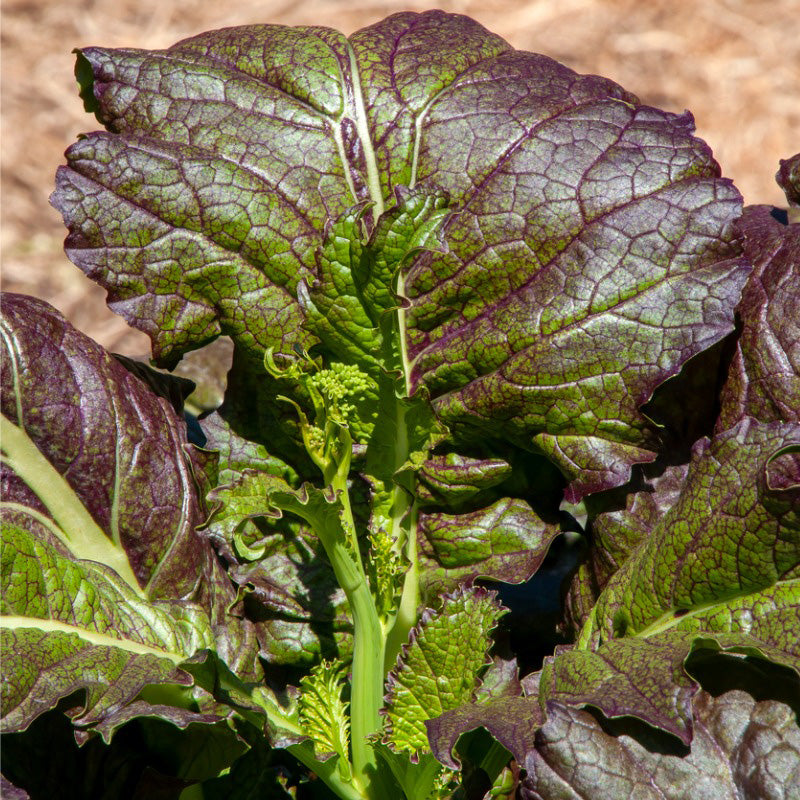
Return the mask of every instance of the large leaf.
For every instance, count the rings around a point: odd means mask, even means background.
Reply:
[[[800,482],[800,429],[795,423],[760,423],[745,417],[735,428],[698,442],[689,469],[670,468],[657,482],[632,496],[625,511],[603,511],[594,518],[597,551],[608,559],[596,574],[608,581],[598,600],[587,597],[586,621],[576,647],[558,648],[541,673],[536,712],[527,711],[530,724],[537,728],[582,706],[601,710],[605,720],[632,716],[671,734],[696,751],[695,739],[705,723],[697,715],[698,684],[692,666],[702,654],[731,652],[791,667],[796,691],[800,662],[796,633],[800,627],[800,535],[798,493]],[[510,750],[506,736],[517,736],[522,722],[491,721],[492,713],[506,714],[491,698],[485,708],[469,705],[451,717],[461,733],[477,724],[483,724]],[[599,496],[591,502],[601,506],[610,502]],[[690,758],[682,769],[695,769]],[[514,709],[515,698],[502,701]],[[541,730],[534,739],[538,743],[544,735]],[[573,597],[581,585],[573,583]],[[620,567],[609,576],[608,567]]]
[[[697,730],[690,751],[661,740],[653,730],[624,721],[613,725],[600,721],[589,712],[554,703],[544,721],[536,698],[503,698],[486,707],[469,707],[451,712],[429,723],[434,753],[445,763],[455,767],[452,751],[460,734],[483,725],[508,749],[527,773],[520,796],[529,800],[548,798],[614,800],[624,796],[652,800],[683,800],[688,796],[705,800],[790,800],[800,782],[800,735],[793,708],[774,700],[756,700],[746,692],[735,688],[716,697],[703,691],[691,702]]]
[[[113,571],[92,562],[72,561],[25,530],[11,524],[3,524],[1,626],[5,654],[2,705],[3,731],[24,730],[37,715],[55,706],[60,699],[79,689],[86,689],[85,708],[75,713],[77,725],[92,726],[137,696],[145,686],[158,683],[191,684],[190,676],[175,667],[200,649],[213,646],[213,636],[207,616],[198,608],[187,605],[154,605],[141,598]]]
[[[760,424],[747,417],[734,428],[698,444],[677,498],[671,480],[651,498],[655,511],[639,518],[639,541],[592,606],[591,600],[576,648],[558,652],[545,669],[540,694],[545,704],[592,705],[609,718],[630,714],[691,743],[693,728],[691,700],[699,686],[686,672],[687,661],[697,650],[730,650],[776,662],[800,672],[797,632],[800,621],[800,508],[797,488],[800,484],[800,427],[791,423]],[[605,512],[609,519],[600,532],[614,531],[631,512]],[[586,596],[581,571],[572,582],[573,605]]]
[[[797,422],[800,405],[800,313],[795,298],[800,290],[797,267],[800,256],[800,226],[782,224],[766,205],[747,208],[734,227],[747,257],[754,266],[736,311],[742,327],[725,380],[716,430],[720,435],[747,416],[763,422]],[[575,626],[580,627],[600,591],[637,544],[648,537],[659,517],[665,515],[684,486],[685,466],[672,466],[656,479],[641,477],[614,493],[605,493],[588,499],[590,546],[589,558],[573,579],[568,615]],[[713,387],[684,383],[684,391],[691,390],[694,397],[705,395],[713,398]],[[690,365],[697,365],[713,377],[713,364],[703,364],[703,359],[695,359]],[[773,471],[782,463],[797,474],[788,455],[773,464]],[[703,404],[696,400],[691,403],[692,412]],[[784,477],[790,483],[794,479],[788,474]],[[674,459],[676,452],[667,452]]]
[[[4,660],[7,725],[20,727],[79,687],[87,690],[86,708],[79,721],[109,734],[124,721],[125,707],[148,683],[192,682],[175,666],[201,649],[212,648],[244,677],[258,675],[257,647],[251,626],[227,613],[235,594],[208,541],[193,529],[204,518],[202,461],[187,444],[185,423],[165,397],[153,393],[149,386],[164,384],[169,396],[169,379],[130,370],[70,325],[52,307],[32,298],[4,295],[2,324],[4,355],[2,410],[3,629],[11,657]]]
[[[688,465],[668,466],[661,474],[654,477],[639,475],[631,482],[612,491],[594,495],[585,502],[589,520],[586,532],[589,542],[586,559],[579,566],[572,578],[565,605],[565,615],[568,625],[576,635],[586,621],[598,597],[610,578],[651,532],[653,527],[677,500],[686,477]]]
[[[37,447],[78,496],[98,526],[126,553],[138,582],[151,598],[194,598],[202,595],[212,572],[211,550],[195,532],[205,515],[198,496],[184,423],[167,401],[159,397],[104,350],[66,322],[52,307],[33,298],[4,294],[2,329],[7,368],[3,370],[2,412],[25,431]],[[5,501],[36,506],[29,490],[9,476],[11,484]]]
[[[83,49],[77,66],[85,100],[111,132],[90,134],[69,149],[53,201],[70,228],[66,252],[109,291],[110,305],[153,338],[155,356],[165,365],[223,332],[233,337],[236,353],[224,412],[238,427],[288,453],[294,433],[271,401],[269,382],[255,380],[265,349],[284,352],[342,338],[339,332],[306,326],[307,289],[325,276],[325,235],[342,236],[340,255],[355,241],[346,211],[363,203],[363,224],[371,229],[404,185],[448,197],[453,213],[444,224],[444,247],[412,259],[402,286],[410,301],[406,337],[414,387],[427,387],[439,414],[449,425],[486,430],[547,454],[571,481],[570,498],[626,482],[631,464],[654,459],[657,434],[638,410],[658,385],[732,328],[732,311],[747,270],[729,233],[741,201],[703,143],[692,137],[692,118],[655,111],[604,78],[577,75],[547,58],[517,51],[466,17],[435,12],[397,14],[349,38],[327,28],[243,27],[202,34],[162,51]],[[347,325],[344,303],[329,303],[330,323]],[[374,300],[385,290],[367,283],[358,290]]]
[[[611,580],[598,601],[590,626],[602,640],[628,634],[641,635],[676,628],[749,631],[759,620],[735,613],[739,603],[750,604],[758,593],[778,586],[797,587],[800,565],[800,506],[796,488],[800,481],[800,464],[795,454],[800,448],[800,427],[791,423],[761,425],[747,418],[734,428],[698,444],[681,496]]]

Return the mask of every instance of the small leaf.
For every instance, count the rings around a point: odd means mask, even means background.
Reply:
[[[444,764],[452,769],[458,769],[459,765],[454,753],[459,736],[482,726],[501,744],[516,756],[535,746],[535,733],[546,719],[537,699],[517,696],[495,698],[476,704],[464,704],[426,722],[430,745],[435,756]]]
[[[495,600],[495,593],[479,588],[458,590],[444,597],[441,611],[426,608],[388,679],[388,691],[386,701],[387,732],[384,740],[397,752],[407,751],[414,760],[428,749],[425,721],[451,709],[470,701],[478,685],[480,674],[488,663],[487,650],[490,643],[489,634],[496,625],[502,609]]]
[[[417,474],[419,484],[416,492],[422,502],[437,504],[445,503],[454,505],[469,500],[481,491],[495,486],[503,482],[512,473],[512,467],[508,462],[500,458],[488,458],[478,459],[466,457],[454,452],[441,455],[435,455],[425,461]]]
[[[423,581],[428,588],[452,587],[455,583],[483,577],[510,583],[521,583],[529,579],[543,562],[553,540],[561,531],[558,525],[544,522],[523,499],[504,498],[486,508],[462,514],[421,513],[418,531],[420,558],[424,566]]]
[[[330,542],[342,542],[345,535],[340,518],[341,504],[320,490],[309,486],[297,491],[281,477],[268,472],[244,469],[231,485],[218,487],[208,496],[215,509],[208,526],[215,540],[230,561],[229,575],[241,588],[242,612],[254,623],[263,658],[271,663],[309,665],[323,655],[346,655],[351,647],[350,635],[352,627],[344,594],[336,582],[319,533]],[[280,509],[300,514],[280,518]],[[248,519],[260,521],[258,526],[246,527]]]
[[[323,243],[317,253],[317,279],[309,287],[302,283],[298,288],[298,299],[306,315],[308,328],[317,335],[322,343],[336,358],[366,367],[379,366],[380,334],[365,309],[353,278],[353,271],[362,256],[363,248],[362,239],[363,209],[353,208],[326,225]]]
[[[445,246],[442,237],[442,226],[452,212],[448,210],[449,199],[446,193],[421,189],[409,190],[398,186],[395,191],[396,204],[379,218],[358,262],[353,264],[353,276],[366,308],[376,326],[384,312],[397,308],[405,299],[397,294],[398,288],[397,283],[398,273],[422,250],[444,250]]]
[[[314,744],[314,753],[317,760],[324,761],[333,756],[339,756],[339,771],[343,780],[350,780],[349,755],[349,720],[347,704],[341,699],[345,680],[341,663],[323,661],[314,667],[301,681],[298,702],[299,719],[305,734],[309,736]]]
[[[289,488],[283,477],[264,470],[244,469],[233,483],[219,485],[209,493],[208,500],[213,512],[204,527],[223,550],[227,550],[231,557],[243,560],[256,560],[264,555],[264,533],[253,526],[246,526],[247,521],[276,515],[269,503],[268,491],[276,486]]]
[[[789,205],[795,207],[800,207],[800,153],[798,153],[787,159],[781,159],[779,170],[775,177],[778,183],[784,191]]]

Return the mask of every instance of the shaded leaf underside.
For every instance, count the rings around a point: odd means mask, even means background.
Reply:
[[[754,266],[737,309],[743,328],[722,395],[722,410],[716,428],[721,431],[731,427],[744,416],[751,416],[763,422],[784,421],[800,422],[800,309],[797,301],[800,296],[800,225],[784,225],[774,219],[768,206],[747,207],[735,227],[737,235],[742,242],[745,255]]]

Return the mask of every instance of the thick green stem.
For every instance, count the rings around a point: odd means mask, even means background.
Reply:
[[[409,488],[395,485],[393,491],[392,516],[392,540],[403,544],[408,567],[404,577],[400,602],[391,627],[387,635],[384,669],[385,673],[392,668],[403,644],[407,642],[410,631],[417,624],[417,613],[420,602],[418,557],[417,548],[417,528],[418,510]],[[396,428],[398,435],[394,469],[399,470],[408,458],[410,450],[404,402],[400,399],[396,406]],[[410,391],[409,368],[405,340],[405,312],[401,307],[397,313],[398,338],[401,346],[401,359],[406,396]],[[397,290],[400,295],[403,290],[403,277],[399,274]]]
[[[331,759],[327,762],[319,762],[314,755],[313,746],[306,741],[296,745],[291,745],[286,749],[310,770],[321,778],[341,800],[365,800],[365,795],[360,789],[349,782],[342,779],[335,764],[336,758]]]
[[[347,596],[354,622],[354,647],[352,667],[350,718],[354,781],[360,785],[367,796],[378,800],[381,796],[376,780],[378,771],[376,757],[368,738],[379,730],[381,725],[380,712],[383,700],[383,668],[385,643],[374,599],[359,554],[355,526],[346,483],[346,476],[340,472],[332,479],[332,486],[337,492],[343,507],[343,524],[349,540],[349,547],[340,542],[335,542],[328,553],[338,582]]]
[[[417,623],[417,616],[420,603],[419,570],[417,551],[417,508],[415,503],[409,507],[407,499],[402,520],[398,520],[398,529],[403,521],[407,529],[403,532],[406,539],[406,555],[409,565],[404,577],[401,598],[393,624],[388,633],[385,650],[384,673],[392,669],[403,644],[407,642],[411,630]],[[401,492],[408,497],[401,488],[397,487],[396,491]]]
[[[349,598],[354,619],[354,648],[352,670],[351,709],[351,736],[354,774],[365,778],[365,788],[372,797],[375,793],[368,791],[378,770],[375,753],[367,737],[380,730],[381,721],[379,713],[383,700],[383,681],[384,641],[373,598],[365,580]]]

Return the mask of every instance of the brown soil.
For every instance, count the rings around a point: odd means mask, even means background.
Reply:
[[[522,3],[511,0],[443,0],[439,2],[380,0],[347,3],[340,0],[238,0],[234,4],[197,0],[87,0],[69,3],[58,0],[4,0],[2,38],[2,227],[3,289],[37,295],[61,309],[76,325],[112,350],[138,356],[148,351],[149,341],[104,307],[104,293],[67,260],[62,251],[63,225],[47,200],[63,151],[80,132],[96,128],[96,121],[84,113],[73,78],[72,47],[94,45],[158,48],[207,29],[254,22],[328,25],[349,33],[398,10],[422,10],[436,7],[470,15],[520,49],[545,53],[579,71],[607,75],[650,104],[678,112],[688,107],[696,117],[698,134],[710,143],[725,175],[733,178],[748,203],[785,204],[773,178],[779,160],[800,150],[800,0],[531,0]]]

